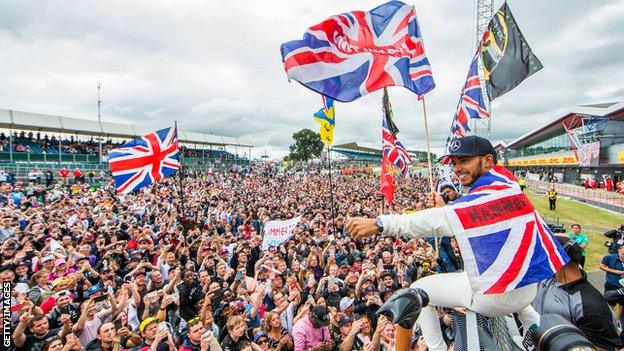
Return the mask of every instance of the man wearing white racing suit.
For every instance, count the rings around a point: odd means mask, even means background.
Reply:
[[[509,262],[510,274],[515,279],[508,279],[502,287],[498,283],[505,278],[505,274],[498,274],[507,267],[489,267],[486,272],[477,271],[476,257],[490,248],[473,248],[468,242],[468,237],[475,234],[458,226],[456,208],[463,206],[456,203],[445,207],[441,197],[435,193],[429,194],[428,205],[429,209],[409,214],[397,215],[380,215],[377,219],[352,218],[347,225],[347,230],[353,238],[357,240],[381,233],[388,235],[413,237],[444,236],[456,236],[462,252],[472,251],[473,257],[465,258],[466,272],[433,275],[417,280],[411,287],[423,289],[429,296],[429,306],[422,308],[418,321],[429,350],[447,350],[441,331],[435,307],[464,307],[489,317],[497,317],[516,312],[526,331],[533,324],[539,324],[539,316],[531,306],[536,293],[536,283],[550,276],[569,260],[558,243],[554,242],[550,233],[545,233],[541,227],[543,223],[526,197],[520,190],[516,182],[506,184],[498,182],[489,183],[489,179],[495,178],[503,173],[508,175],[507,179],[513,179],[513,175],[501,166],[496,166],[496,152],[488,140],[475,136],[468,136],[454,140],[446,157],[450,157],[454,172],[464,187],[472,187],[471,192],[461,200],[465,202],[483,195],[494,200],[488,206],[496,212],[479,212],[470,214],[469,219],[480,223],[507,224],[511,229],[508,235],[514,235],[523,222],[517,219],[534,216],[535,222],[526,226],[526,232],[511,240],[522,240],[532,249],[541,250],[544,245],[543,252],[538,252],[539,258],[549,257],[535,266],[532,259],[526,260],[526,252],[514,252],[509,259],[502,257],[503,261]],[[514,199],[512,204],[497,204],[499,193],[507,199]],[[546,244],[538,247],[537,242]],[[483,285],[490,289],[482,289]],[[503,223],[509,220],[514,222]]]

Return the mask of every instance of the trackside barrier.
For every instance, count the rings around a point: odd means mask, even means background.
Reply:
[[[611,192],[601,189],[585,189],[584,187],[565,183],[552,183],[541,181],[527,180],[527,184],[528,188],[545,192],[554,187],[558,194],[558,196],[563,196],[598,207],[620,213],[624,213],[624,196],[615,192]]]

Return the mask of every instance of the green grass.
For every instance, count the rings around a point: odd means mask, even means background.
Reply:
[[[546,194],[535,193],[527,189],[526,194],[541,216],[549,223],[556,223],[558,217],[560,223],[565,225],[566,229],[570,229],[571,224],[576,223],[580,224],[584,233],[588,234],[589,243],[586,249],[586,259],[585,270],[592,271],[596,270],[603,256],[607,253],[607,248],[602,245],[608,239],[603,235],[606,230],[614,229],[624,222],[624,216],[588,205],[577,201],[569,200],[559,197],[556,204],[557,210],[550,211]]]

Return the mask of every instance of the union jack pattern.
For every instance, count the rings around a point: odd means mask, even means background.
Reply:
[[[480,177],[473,185],[469,193],[450,205],[450,220],[459,244],[473,291],[480,294],[497,294],[523,287],[550,277],[570,260],[565,252],[521,189],[512,173],[502,166],[496,166],[491,170]]]
[[[111,150],[108,155],[109,167],[112,173],[118,193],[126,194],[153,183],[173,174],[180,168],[178,140],[176,127],[169,127],[134,139],[116,149]]]
[[[478,52],[472,60],[466,82],[461,94],[451,128],[451,135],[458,137],[469,135],[471,132],[468,123],[470,119],[488,118],[489,117],[479,79],[478,68]]]
[[[378,89],[389,86],[403,86],[421,96],[435,87],[429,62],[425,54],[424,46],[414,8],[399,1],[391,1],[368,12],[356,11],[336,15],[308,29],[301,40],[290,41],[281,45],[281,54],[288,77],[321,94],[342,102],[349,102]]]
[[[385,168],[392,168],[389,166],[393,165],[395,173],[399,174],[405,178],[408,176],[408,166],[411,162],[411,158],[397,137],[398,128],[394,123],[392,119],[393,112],[387,89],[384,89],[382,100],[383,115],[382,122],[382,158],[391,164],[386,164]]]

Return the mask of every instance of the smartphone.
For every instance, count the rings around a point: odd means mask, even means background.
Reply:
[[[131,283],[133,281],[133,277],[128,275],[129,276],[125,276],[124,278],[124,282],[127,283]]]
[[[101,302],[107,300],[107,295],[102,295],[97,297],[96,297],[93,299],[95,303]]]
[[[61,308],[60,309],[61,314],[64,314],[69,315],[70,313],[70,306],[68,305],[66,306],[65,306]]]
[[[120,319],[118,319],[114,321],[114,326],[116,330],[118,330],[123,327],[122,323]]]
[[[169,327],[167,322],[162,322],[158,324],[158,328],[159,330],[163,330],[165,331],[169,330]]]

